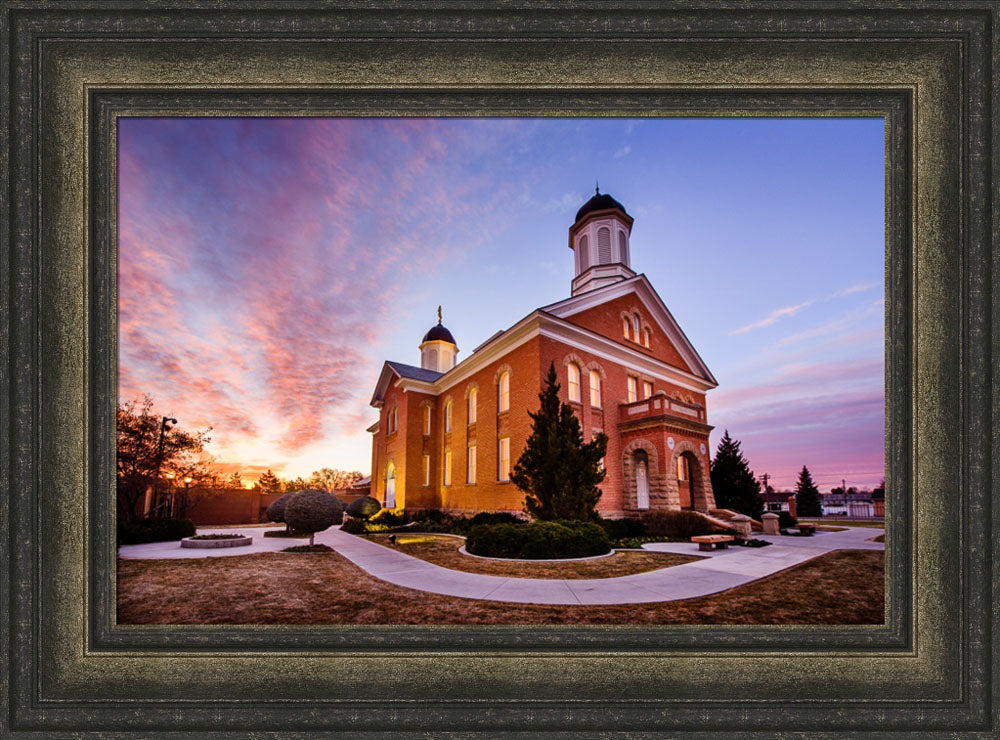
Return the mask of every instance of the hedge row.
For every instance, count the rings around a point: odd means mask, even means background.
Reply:
[[[468,533],[465,547],[469,553],[488,557],[534,559],[578,558],[604,554],[610,551],[611,544],[604,529],[594,523],[567,521],[548,522],[483,524],[472,527]]]
[[[117,535],[119,545],[127,545],[176,540],[195,535],[196,529],[194,523],[188,519],[161,517],[145,518],[132,523],[121,522],[118,526]]]

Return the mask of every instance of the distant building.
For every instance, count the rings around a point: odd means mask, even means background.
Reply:
[[[532,429],[528,412],[534,410],[551,362],[557,370],[561,399],[574,409],[586,440],[603,431],[609,439],[605,463],[607,471],[598,508],[604,516],[630,516],[650,509],[706,511],[715,507],[709,474],[709,431],[704,394],[718,384],[647,278],[631,269],[629,251],[633,219],[613,197],[599,192],[580,208],[569,231],[569,248],[573,251],[575,268],[570,298],[534,310],[508,330],[497,332],[459,362],[457,341],[439,319],[420,341],[421,366],[385,361],[370,402],[381,416],[368,430],[373,434],[371,494],[391,509],[441,509],[455,512],[522,511],[523,493],[510,484],[510,475]]]
[[[838,515],[853,518],[877,518],[885,516],[884,489],[877,489],[873,491],[847,492],[832,492],[821,495],[823,512],[824,516],[831,516]]]

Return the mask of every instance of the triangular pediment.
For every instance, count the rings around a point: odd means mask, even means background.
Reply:
[[[634,277],[574,296],[540,309],[561,319],[572,321],[572,317],[623,297],[634,295],[645,309],[649,317],[672,345],[691,373],[716,386],[717,381],[673,316],[643,273]]]

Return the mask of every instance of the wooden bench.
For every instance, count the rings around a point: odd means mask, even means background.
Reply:
[[[799,532],[804,535],[813,535],[816,530],[816,525],[811,523],[801,523],[796,526]]]
[[[700,551],[710,551],[714,549],[728,549],[728,543],[734,540],[734,536],[730,535],[703,535],[691,537],[691,541],[698,543]]]

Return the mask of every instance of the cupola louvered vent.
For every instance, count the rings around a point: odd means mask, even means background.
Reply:
[[[609,264],[612,262],[611,247],[611,238],[610,229],[606,227],[601,227],[598,231],[598,260],[599,264]]]

